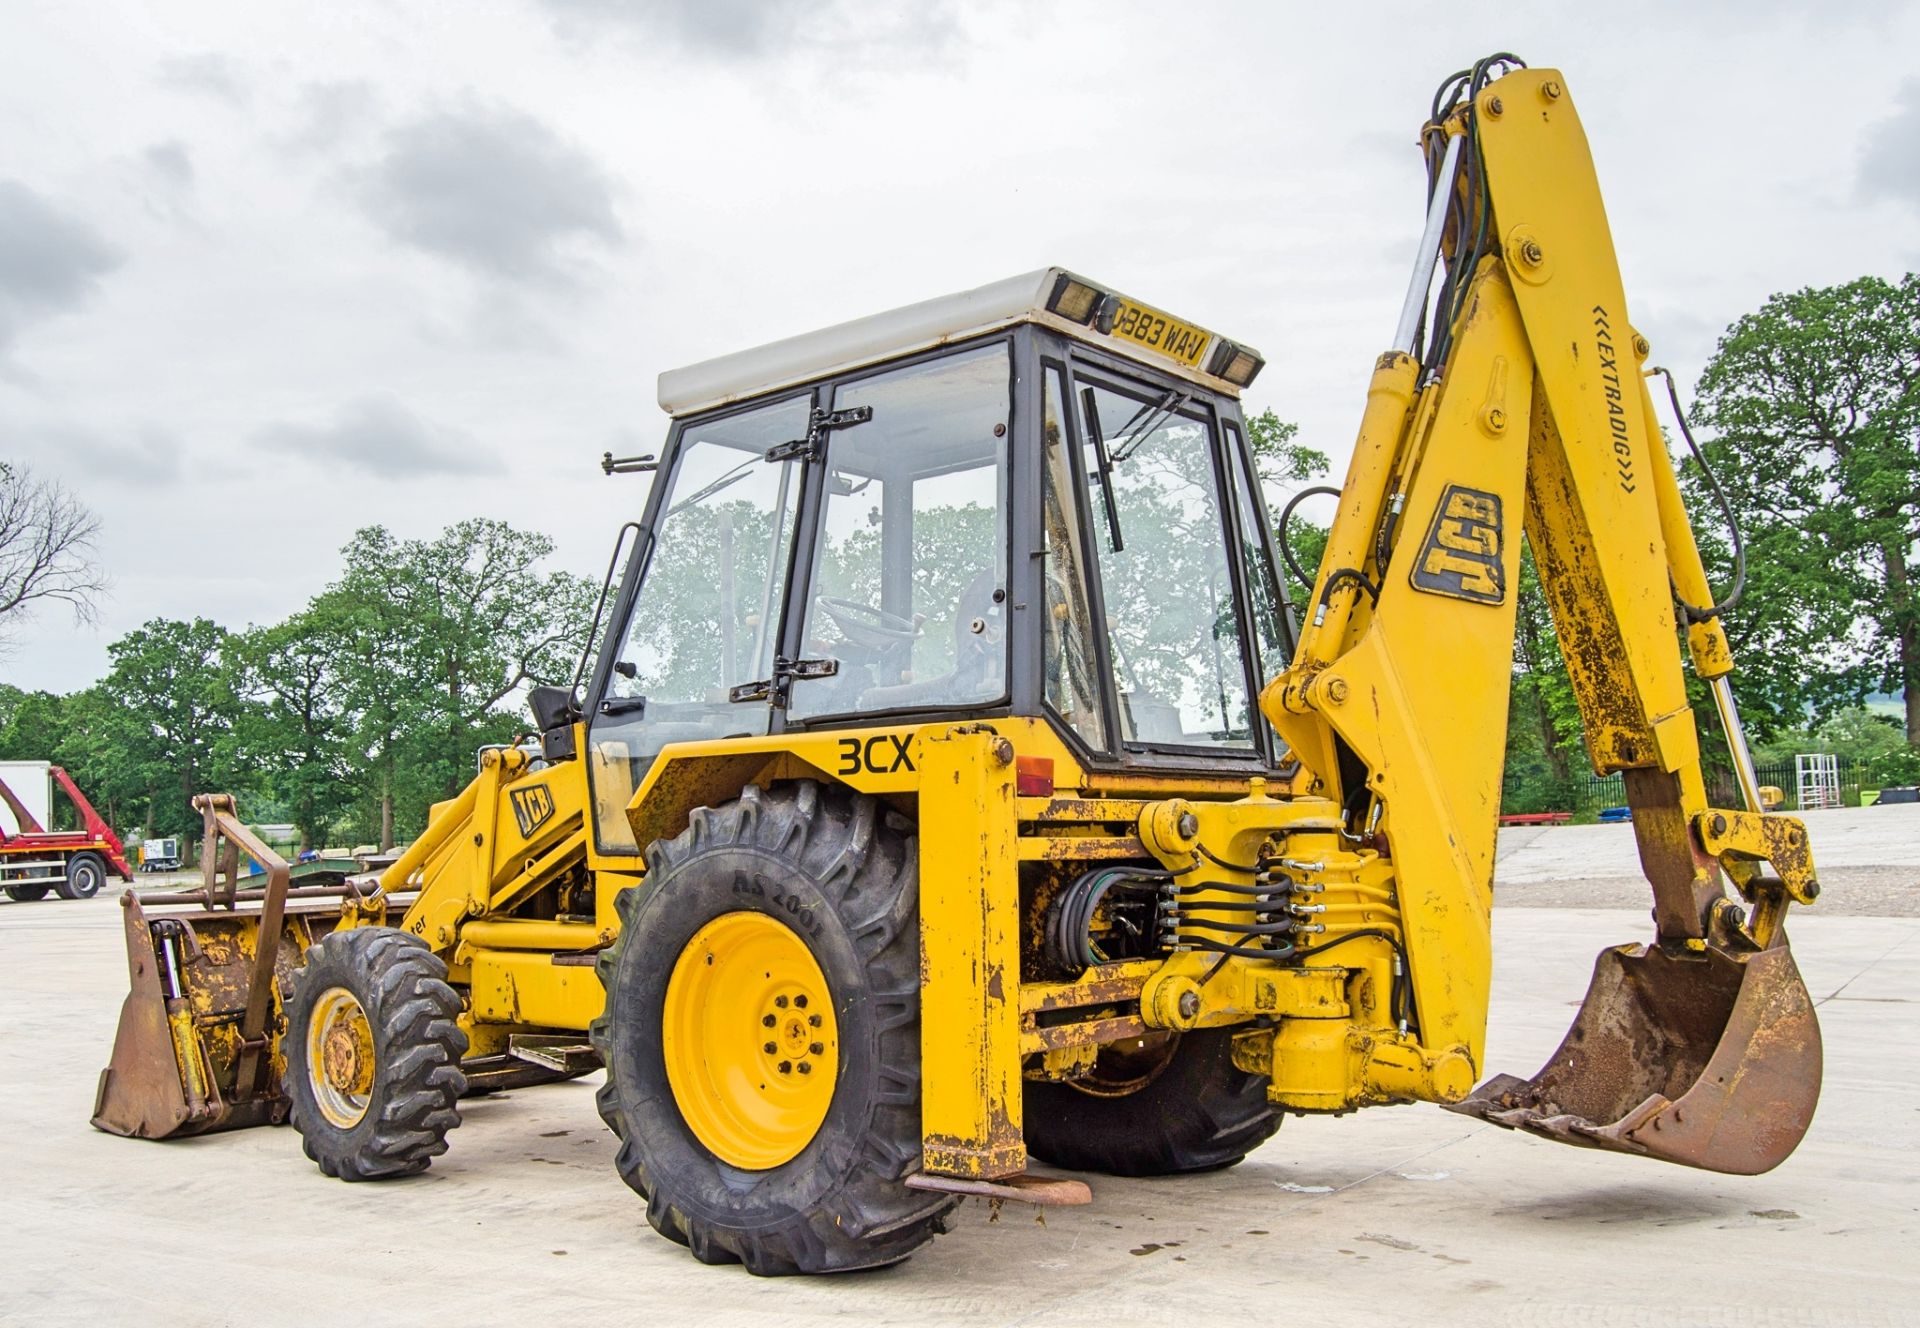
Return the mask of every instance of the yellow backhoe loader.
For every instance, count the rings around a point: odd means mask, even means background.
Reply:
[[[272,864],[221,798],[207,798],[207,887],[124,898],[133,986],[93,1119],[101,1129],[151,1138],[291,1119],[320,1170],[351,1181],[417,1173],[445,1148],[464,1093],[606,1069],[598,1104],[653,1227],[700,1258],[778,1275],[894,1263],[936,1235],[958,1195],[1083,1203],[1087,1185],[1026,1168],[1154,1176],[1238,1162],[1294,1114],[1424,1100],[1563,1142],[1741,1174],[1778,1165],[1807,1130],[1820,1087],[1820,1033],[1783,924],[1819,890],[1802,824],[1762,810],[1727,680],[1733,665],[1646,384],[1649,347],[1631,324],[1585,136],[1560,75],[1501,55],[1447,80],[1421,133],[1431,200],[1399,326],[1374,367],[1352,460],[1304,622],[1294,623],[1238,395],[1263,365],[1254,349],[1058,268],[665,373],[659,396],[673,423],[659,457],[605,458],[609,475],[653,474],[610,564],[595,652],[573,684],[533,693],[537,746],[500,748],[376,884],[236,886],[239,855]],[[1596,772],[1622,772],[1654,905],[1652,937],[1605,951],[1566,1042],[1534,1078],[1484,1077],[1493,863],[1523,534],[1552,608]],[[1682,643],[1730,741],[1743,807],[1712,806],[1682,670]]]

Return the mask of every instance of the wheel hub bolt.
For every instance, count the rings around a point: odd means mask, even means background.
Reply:
[[[804,1075],[811,1072],[811,1064],[803,1061],[798,1068],[800,1073]]]
[[[774,1003],[776,1007],[782,1009],[787,1008],[789,1003],[788,999],[784,994],[776,997]]]
[[[763,1017],[762,1024],[766,1027],[771,1028],[775,1026],[777,1022],[775,1015],[769,1013]]]
[[[794,997],[794,1003],[797,1008],[806,1008],[808,1004],[808,997],[803,993]]]
[[[788,1074],[792,1072],[792,1062],[783,1060],[779,1063],[777,1068],[779,1073],[784,1074]]]
[[[808,1024],[813,1027],[817,1028],[822,1026],[822,1017],[818,1014],[813,1014],[808,1017]]]
[[[773,1054],[777,1052],[777,1045],[773,1042],[768,1042],[764,1044],[763,1050],[768,1054]]]
[[[810,1054],[817,1055],[823,1054],[824,1050],[824,1046],[822,1042],[815,1041],[810,1044],[808,1049]]]

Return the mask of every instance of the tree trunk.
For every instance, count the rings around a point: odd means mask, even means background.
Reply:
[[[382,781],[380,850],[384,852],[392,850],[394,839],[393,761],[390,751],[384,764]]]
[[[1522,665],[1525,671],[1525,681],[1546,758],[1559,791],[1568,789],[1571,782],[1570,760],[1554,725],[1551,712],[1540,683],[1543,670],[1540,634],[1530,604],[1523,603],[1517,607],[1516,624]]]
[[[1555,781],[1563,787],[1571,783],[1571,766],[1567,753],[1554,725],[1550,709],[1536,679],[1529,679],[1529,691],[1533,700],[1533,707],[1545,754]]]
[[[1908,744],[1920,746],[1920,606],[1915,605],[1910,574],[1906,563],[1907,549],[1899,543],[1891,542],[1881,545],[1890,612],[1895,636],[1904,701],[1905,734]]]
[[[1920,748],[1920,630],[1909,624],[1900,634],[1900,651],[1904,689],[1905,729],[1908,743]]]

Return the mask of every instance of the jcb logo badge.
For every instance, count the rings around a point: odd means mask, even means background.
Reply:
[[[1452,484],[1444,494],[1410,576],[1414,587],[1431,593],[1480,603],[1497,604],[1504,600],[1503,530],[1501,501],[1499,496]]]
[[[521,836],[530,839],[535,831],[554,816],[555,806],[549,787],[545,783],[510,789],[510,800]]]

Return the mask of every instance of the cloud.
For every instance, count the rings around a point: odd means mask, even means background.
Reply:
[[[296,128],[284,139],[288,146],[305,151],[323,151],[337,147],[344,140],[364,133],[374,122],[382,99],[373,84],[362,80],[338,80],[310,84],[301,90],[297,99]]]
[[[1920,78],[1908,78],[1902,83],[1899,93],[1899,110],[1891,117],[1872,126],[1865,136],[1857,185],[1863,197],[1871,199],[1883,198],[1903,202],[1920,210]]]
[[[463,475],[498,472],[501,468],[497,455],[462,432],[426,422],[389,393],[363,397],[340,408],[331,423],[317,426],[276,422],[256,432],[252,440],[261,449],[297,457],[322,468],[341,468],[383,478],[411,478],[438,475]]]
[[[512,282],[574,284],[581,245],[616,246],[625,238],[613,206],[614,182],[592,158],[560,139],[541,122],[512,108],[469,104],[459,109],[435,113],[387,132],[382,156],[355,181],[358,200],[369,218],[392,239],[490,277]]]
[[[858,0],[789,0],[771,4],[761,0],[540,0],[562,35],[580,35],[593,30],[623,29],[639,38],[722,59],[755,58],[803,47],[831,47],[843,53],[849,49],[881,47],[933,47],[957,33],[954,0],[927,0],[916,4],[880,6]]]
[[[147,424],[127,434],[73,426],[58,426],[34,431],[35,450],[56,459],[61,471],[76,488],[96,484],[167,485],[183,473],[185,448],[178,436],[163,428]]]
[[[192,185],[195,175],[191,157],[184,145],[176,139],[151,145],[143,151],[142,158],[149,168],[166,183],[178,188],[185,188]]]
[[[251,98],[247,81],[238,63],[231,58],[213,51],[186,56],[172,57],[162,61],[156,74],[156,82],[173,90],[211,97],[237,107],[244,107]]]
[[[77,308],[93,293],[101,277],[120,265],[123,256],[87,223],[62,211],[17,180],[0,180],[0,271],[0,355],[28,323]]]

